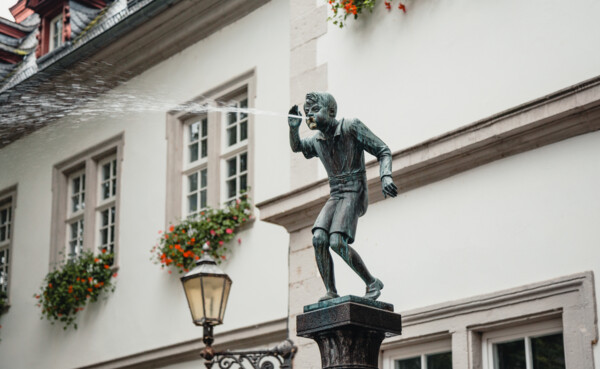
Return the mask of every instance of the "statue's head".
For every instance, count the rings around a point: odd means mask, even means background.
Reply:
[[[307,120],[307,124],[311,130],[318,129],[322,131],[329,126],[335,123],[335,119],[337,112],[337,104],[334,98],[331,94],[324,92],[311,92],[306,95],[306,101],[304,106],[304,110]]]

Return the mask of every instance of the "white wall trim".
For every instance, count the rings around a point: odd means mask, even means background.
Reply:
[[[161,367],[187,361],[200,360],[200,352],[204,346],[202,339],[202,330],[198,328],[198,338],[196,339],[135,354],[78,368],[83,369],[112,369],[117,368],[140,369]],[[216,351],[229,350],[237,350],[266,345],[285,340],[288,336],[287,317],[272,321],[215,334],[215,340],[214,347]]]
[[[453,367],[460,368],[479,369],[483,368],[483,335],[489,332],[538,322],[562,319],[566,366],[571,369],[581,368],[594,369],[593,346],[598,342],[598,332],[594,286],[594,277],[592,272],[585,272],[501,291],[403,312],[403,334],[385,340],[381,347],[384,356],[386,351],[441,339],[450,333],[452,339]]]

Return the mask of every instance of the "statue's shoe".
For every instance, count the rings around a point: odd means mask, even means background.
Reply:
[[[335,298],[339,297],[339,295],[337,293],[333,292],[327,292],[327,294],[319,299],[319,302],[326,301]]]
[[[381,289],[383,289],[384,285],[378,278],[374,282],[367,286],[366,293],[364,297],[364,298],[368,299],[375,300],[381,295]]]

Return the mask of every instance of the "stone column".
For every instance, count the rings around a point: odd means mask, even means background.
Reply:
[[[385,303],[369,300],[354,296],[345,296],[304,307],[305,313],[297,316],[297,335],[313,339],[319,347],[323,369],[378,369],[378,361],[380,346],[387,333],[401,334],[401,315],[393,313],[393,305]]]

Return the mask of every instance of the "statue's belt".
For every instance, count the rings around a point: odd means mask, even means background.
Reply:
[[[329,176],[329,182],[331,186],[345,184],[352,182],[361,181],[366,181],[366,173],[363,169],[363,171],[344,174],[333,176]]]

